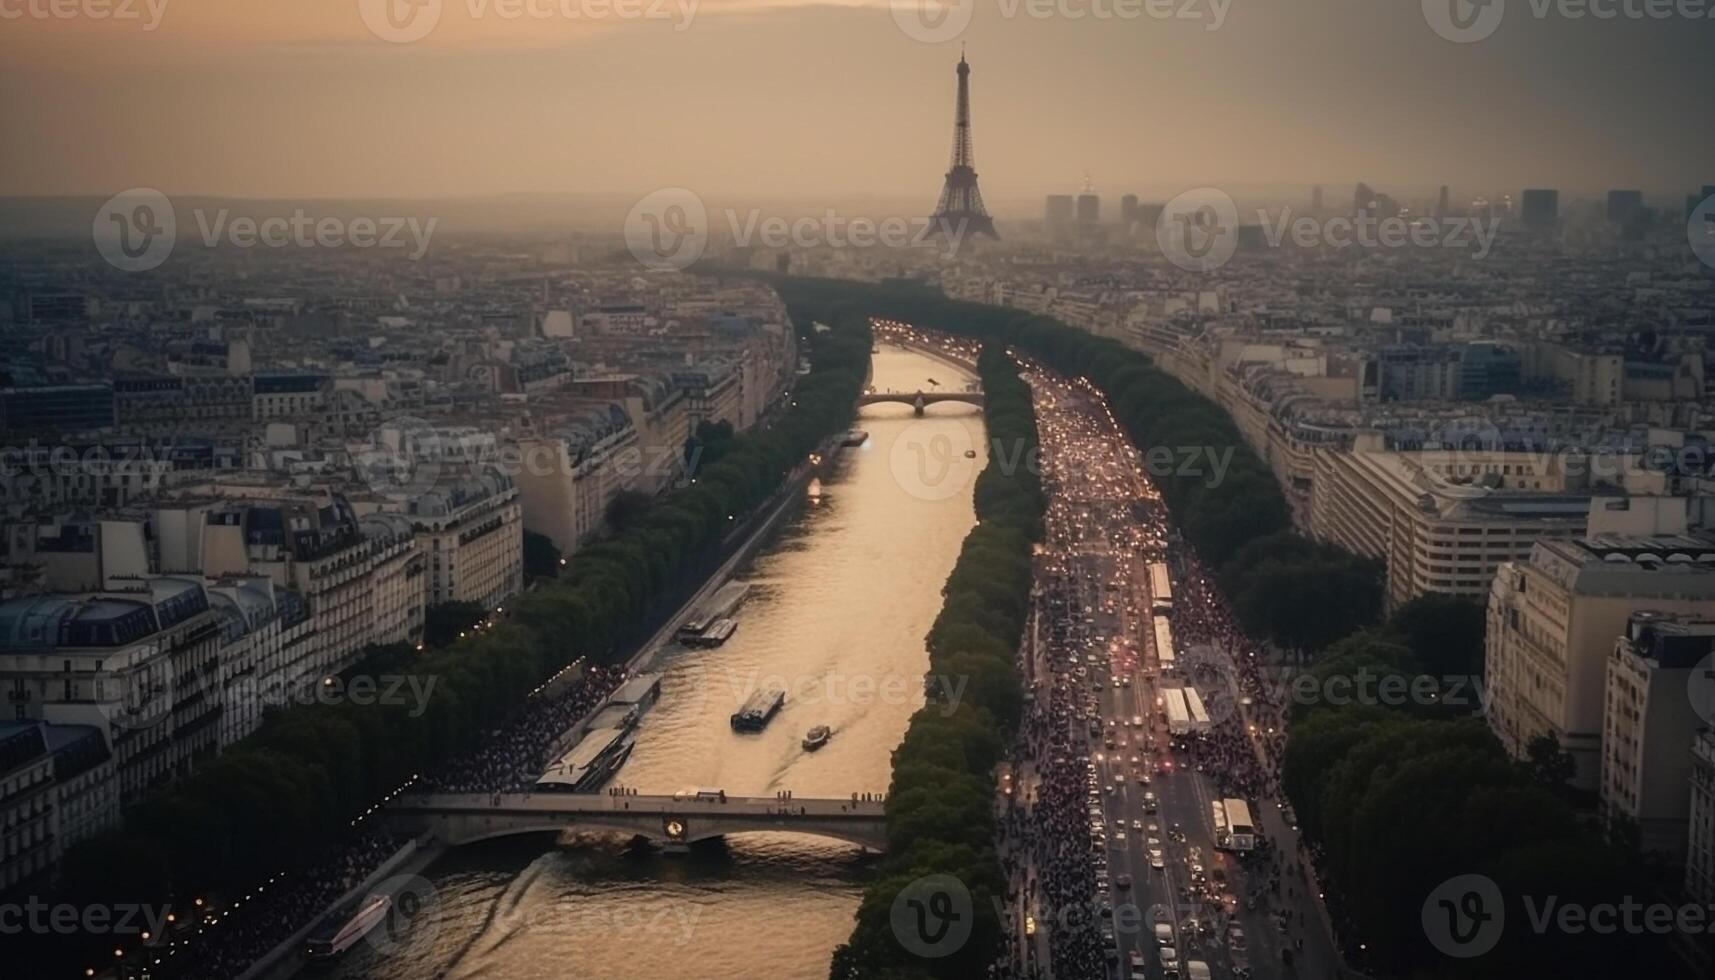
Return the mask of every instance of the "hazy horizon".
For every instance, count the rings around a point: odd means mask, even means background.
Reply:
[[[955,65],[963,42],[970,60],[976,164],[989,205],[999,216],[1039,216],[1044,193],[1077,193],[1087,173],[1100,196],[1162,199],[1187,186],[1322,188],[1330,203],[1344,199],[1358,180],[1403,197],[1445,183],[1460,197],[1542,186],[1572,194],[1633,187],[1666,201],[1715,180],[1715,137],[1682,95],[1710,91],[1715,72],[1707,56],[1715,22],[1540,19],[1521,1],[1491,38],[1459,45],[1437,36],[1417,4],[1381,6],[1336,0],[1297,10],[1235,0],[1174,0],[1197,19],[1035,17],[1010,0],[979,1],[958,40],[928,44],[908,37],[885,2],[802,4],[784,0],[665,2],[657,11],[690,21],[499,17],[508,0],[446,0],[434,32],[414,43],[387,43],[366,27],[357,0],[280,8],[259,0],[154,0],[164,4],[156,30],[108,21],[14,18],[1,26],[0,106],[34,139],[0,147],[0,196],[101,198],[137,186],[177,195],[253,200],[478,199],[521,195],[631,197],[672,186],[731,201],[896,201],[911,214],[931,208],[950,154]]]

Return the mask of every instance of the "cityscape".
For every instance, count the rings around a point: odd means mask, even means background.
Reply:
[[[1420,4],[1255,4],[1240,0],[464,0],[0,0],[0,94],[11,137],[0,164],[0,977],[157,980],[763,977],[797,980],[1357,980],[1715,975],[1715,136],[1710,131],[1715,5],[1699,0],[1425,0]]]

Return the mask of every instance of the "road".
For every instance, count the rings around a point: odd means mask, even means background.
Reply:
[[[1272,710],[1248,705],[1246,678],[1233,651],[1209,639],[1205,610],[1220,601],[1170,533],[1165,508],[1133,449],[1094,391],[1031,369],[1050,505],[1037,571],[1033,613],[1021,665],[1032,696],[1031,746],[1015,762],[1015,786],[1000,804],[1033,838],[1009,831],[1006,842],[1016,897],[1011,910],[1015,975],[1083,980],[1097,975],[1178,980],[1207,968],[1210,977],[1335,977],[1338,963],[1315,892],[1291,868],[1298,841],[1268,787],[1267,733],[1280,722]],[[1247,805],[1260,825],[1263,852],[1217,850],[1214,803],[1249,786]],[[1210,711],[1209,733],[1173,736],[1162,704],[1165,688],[1198,688]],[[1172,588],[1189,598],[1158,610],[1150,588],[1149,564],[1164,560],[1177,569]],[[1165,655],[1157,646],[1154,619],[1158,613],[1199,640]],[[1084,770],[1069,792],[1060,768]],[[1065,846],[1070,835],[1087,837],[1087,848]],[[1156,922],[1169,934],[1157,941]]]

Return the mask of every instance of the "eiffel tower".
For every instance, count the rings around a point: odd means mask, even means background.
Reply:
[[[931,218],[935,231],[952,230],[962,234],[977,233],[998,240],[993,220],[984,207],[973,164],[973,154],[970,130],[969,90],[968,78],[970,70],[962,52],[957,68],[958,85],[952,160],[937,207]]]

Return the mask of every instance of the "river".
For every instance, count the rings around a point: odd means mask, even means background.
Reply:
[[[636,749],[614,782],[646,794],[713,786],[735,795],[835,797],[887,789],[892,752],[923,698],[924,636],[941,606],[940,591],[973,520],[972,484],[986,457],[981,415],[968,405],[937,405],[919,420],[907,404],[866,406],[857,423],[871,439],[845,457],[814,499],[736,577],[754,583],[733,638],[717,650],[662,654],[663,695],[639,725]],[[872,860],[849,844],[798,835],[759,832],[696,845],[689,854],[667,855],[600,836],[518,837],[454,850],[424,871],[439,909],[428,932],[399,950],[361,943],[328,975],[383,980],[492,977],[519,980],[638,977],[825,978],[833,948],[847,938]],[[884,346],[873,356],[873,384],[877,390],[961,389],[975,377],[926,355]],[[784,687],[788,704],[762,734],[741,736],[730,731],[729,716],[754,688]],[[817,753],[805,753],[799,740],[814,725],[830,725],[833,739]]]

